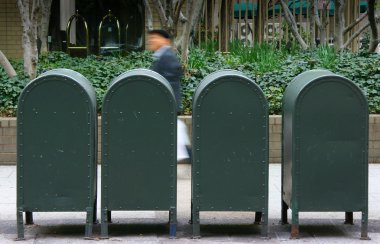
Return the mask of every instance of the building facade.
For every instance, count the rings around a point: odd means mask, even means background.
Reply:
[[[21,39],[22,29],[20,15],[17,5],[16,0],[0,0],[0,50],[9,58],[17,58],[22,57],[23,51],[22,52]]]
[[[56,51],[66,51],[67,47],[67,40],[66,29],[69,18],[77,12],[86,20],[88,29],[89,41],[88,45],[91,53],[98,54],[101,46],[106,46],[108,42],[118,41],[117,44],[123,50],[140,50],[145,48],[146,29],[145,22],[145,8],[142,0],[130,0],[126,1],[116,0],[99,1],[87,0],[53,0],[52,3],[48,37],[48,49]],[[0,50],[9,58],[21,58],[23,53],[22,46],[22,25],[19,11],[16,0],[0,0]],[[86,45],[86,32],[83,23],[79,21],[73,21],[70,31],[69,37],[71,44],[79,46]],[[116,17],[119,22],[119,29],[107,20],[103,22],[103,27],[101,31],[99,29],[100,22],[110,12]],[[153,19],[153,26],[158,29],[160,25],[157,12],[152,11]],[[120,33],[120,41],[114,36],[119,31]],[[102,38],[102,43],[99,43],[99,33]]]

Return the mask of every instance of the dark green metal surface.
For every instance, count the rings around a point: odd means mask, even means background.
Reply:
[[[365,97],[358,87],[349,80],[325,70],[311,70],[298,76],[287,86],[283,99],[283,147],[282,178],[283,222],[287,222],[285,211],[289,206],[292,210],[292,236],[296,237],[298,233],[298,211],[342,211],[346,212],[361,211],[363,215],[363,221],[362,238],[368,237],[366,231],[368,208],[368,105]]]
[[[102,237],[108,236],[107,225],[108,219],[107,214],[115,210],[163,210],[170,211],[170,221],[174,229],[176,221],[176,175],[177,171],[176,151],[177,119],[175,98],[170,84],[160,75],[150,70],[140,69],[127,72],[114,79],[107,92],[103,103],[102,126]]]
[[[97,129],[96,101],[95,92],[88,80],[77,72],[65,69],[57,69],[45,73],[28,84],[23,91],[19,99],[18,111],[17,144],[17,202],[19,238],[23,238],[22,217],[23,212],[27,212],[27,223],[32,221],[30,212],[74,211],[87,211],[87,221],[88,225],[92,223],[92,219],[96,217],[96,194],[97,170],[96,166],[97,144]],[[91,226],[86,227],[86,236],[91,236]]]
[[[255,211],[263,215],[264,220],[263,227],[263,235],[267,235],[268,177],[268,105],[261,89],[251,80],[239,72],[231,70],[222,70],[209,75],[200,84],[195,93],[193,104],[193,156],[192,179],[192,210],[193,236],[199,236],[199,211]],[[260,216],[257,221],[261,220]]]

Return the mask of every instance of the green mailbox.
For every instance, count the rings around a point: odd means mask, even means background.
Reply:
[[[91,237],[93,223],[96,219],[96,193],[97,171],[96,163],[97,147],[97,120],[95,91],[88,80],[80,74],[74,71],[66,69],[56,69],[47,72],[30,82],[24,89],[19,98],[17,117],[17,229],[19,239],[24,239],[23,212],[25,212],[26,224],[33,224],[32,212],[87,212],[85,235],[87,238]]]
[[[156,72],[144,69],[137,69],[122,74],[113,80],[108,89],[103,102],[102,123],[102,153],[101,188],[102,192],[101,201],[101,238],[108,238],[108,224],[111,220],[111,211],[143,211],[147,210],[162,211],[169,211],[170,237],[175,237],[176,233],[177,171],[176,147],[177,125],[176,103],[173,91],[168,81]]]
[[[208,75],[200,84],[195,92],[193,104],[193,127],[192,192],[192,213],[191,217],[193,237],[200,237],[200,211],[239,211],[256,212],[255,223],[260,223],[263,219],[262,230],[262,235],[267,237],[268,231],[268,105],[261,89],[250,79],[239,72],[231,70],[223,70]]]
[[[299,238],[299,212],[346,212],[346,223],[353,223],[352,212],[362,212],[362,222],[361,237],[367,240],[368,212],[368,108],[366,98],[358,87],[349,80],[325,70],[311,70],[303,73],[296,77],[287,87],[283,97],[283,145],[282,168],[282,222],[287,224],[287,208],[292,209],[292,219],[291,238]]]

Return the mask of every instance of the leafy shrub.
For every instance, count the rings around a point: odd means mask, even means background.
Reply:
[[[269,103],[269,114],[280,114],[282,95],[287,85],[294,77],[303,72],[315,68],[328,69],[351,80],[359,86],[368,99],[370,113],[380,113],[380,59],[378,55],[361,52],[357,53],[347,52],[337,53],[329,47],[322,47],[305,51],[294,52],[290,50],[276,50],[270,45],[266,44],[261,46],[257,45],[249,48],[236,44],[232,44],[231,53],[214,52],[209,50],[194,48],[190,50],[188,64],[182,80],[183,100],[183,114],[191,114],[192,108],[192,97],[200,81],[210,73],[223,69],[234,69],[242,72],[257,83],[263,91]],[[86,58],[73,58],[62,52],[52,52],[40,58],[38,69],[38,75],[53,68],[69,68],[81,73],[91,81],[96,91],[99,111],[104,95],[109,84],[115,77],[124,72],[136,68],[149,68],[152,61],[151,52],[143,52],[132,52],[124,56],[90,56]],[[21,76],[9,79],[2,68],[0,69],[0,111],[3,116],[14,115],[17,108],[17,98],[28,81],[27,77]],[[18,60],[11,61],[18,74],[22,74],[22,61]]]
[[[238,41],[237,43],[236,41],[231,43],[230,52],[231,56],[237,58],[241,64],[256,64],[255,67],[257,73],[265,73],[279,68],[282,62],[286,56],[284,52],[280,50],[273,48],[273,46],[265,43],[261,44],[255,43],[253,46],[247,47],[242,44]]]
[[[67,68],[78,72],[85,76],[93,85],[97,94],[97,99],[98,109],[101,110],[102,101],[108,86],[113,79],[124,72],[136,68],[148,68],[152,62],[151,53],[147,52],[132,52],[126,56],[99,56],[91,55],[84,59],[80,58],[71,57],[64,53],[60,52],[51,52],[41,58],[38,67],[39,74],[51,69],[60,68]]]
[[[366,96],[368,101],[369,109],[370,113],[380,113],[380,59],[378,54],[360,53],[356,54],[352,53],[343,53],[339,61],[333,71],[351,80],[356,83]]]
[[[28,77],[18,76],[11,78],[10,79],[2,68],[0,68],[0,112],[2,116],[14,116],[17,108],[18,98],[19,95],[29,80]],[[14,66],[17,67],[17,64]]]
[[[266,64],[268,59],[263,58],[247,57],[242,57],[244,50],[242,46],[235,46],[236,49],[231,48],[231,53],[227,55],[223,55],[217,52],[211,53],[197,49],[191,50],[189,57],[195,58],[198,64],[197,67],[192,69],[189,64],[189,69],[183,81],[183,89],[184,93],[183,110],[184,114],[191,114],[192,97],[195,90],[200,81],[207,75],[217,70],[229,68],[239,70],[252,79],[261,87],[269,103],[269,110],[270,114],[281,114],[281,107],[283,93],[288,83],[296,76],[305,71],[315,68],[326,69],[350,79],[359,86],[368,99],[369,109],[370,113],[380,113],[380,57],[376,54],[344,52],[338,54],[331,47],[321,47],[304,51],[294,52],[290,50],[277,51],[278,57],[270,58],[271,62],[277,62],[272,67]],[[269,55],[275,50],[270,50],[271,46],[266,45],[257,52],[262,52],[262,57],[266,55],[264,51],[267,47]],[[243,60],[247,58],[251,60]]]
[[[316,50],[317,58],[320,62],[321,66],[327,69],[333,69],[335,66],[337,62],[337,54],[334,48],[326,45],[327,46],[322,46],[317,49]]]

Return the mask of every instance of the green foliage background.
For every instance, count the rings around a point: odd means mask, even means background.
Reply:
[[[183,114],[191,114],[192,96],[200,81],[207,75],[215,71],[223,69],[234,69],[242,72],[257,83],[263,91],[269,103],[270,109],[270,114],[281,114],[281,101],[283,93],[287,85],[294,77],[303,72],[315,68],[323,68],[346,77],[356,83],[367,97],[370,113],[380,113],[380,56],[376,54],[370,54],[362,52],[356,53],[349,52],[335,53],[334,49],[327,47],[321,47],[307,51],[276,49],[267,44],[250,47],[245,47],[239,44],[233,43],[229,53],[225,54],[205,49],[194,48],[190,51],[185,73],[182,80],[183,96]],[[38,69],[39,74],[54,68],[66,68],[75,70],[89,79],[92,83],[96,91],[99,111],[101,110],[101,102],[111,80],[124,72],[136,68],[149,68],[153,60],[149,51],[143,52],[132,52],[125,56],[90,56],[86,58],[73,58],[62,52],[52,52],[40,58]],[[14,116],[17,108],[18,97],[24,86],[29,82],[28,78],[21,75],[14,78],[8,78],[4,70],[0,67],[0,111],[2,116]],[[18,74],[22,74],[22,60],[10,60]]]

